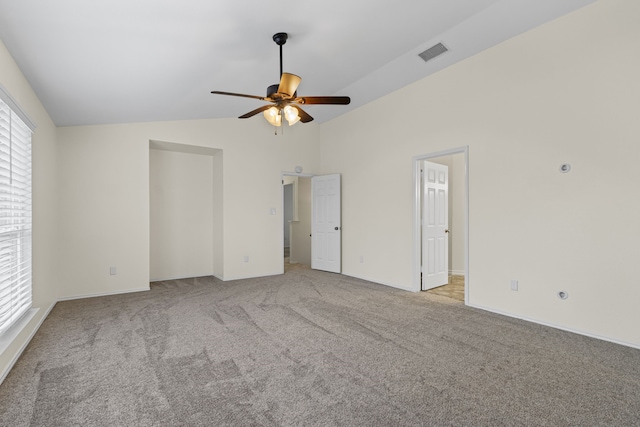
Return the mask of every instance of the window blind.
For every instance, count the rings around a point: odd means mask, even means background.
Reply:
[[[32,297],[32,284],[31,250],[32,233],[31,170],[31,128],[0,98],[0,336],[31,307]]]

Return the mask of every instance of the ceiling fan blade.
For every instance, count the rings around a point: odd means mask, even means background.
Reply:
[[[264,105],[245,114],[238,117],[241,119],[249,118],[272,107],[272,105]]]
[[[311,116],[299,107],[298,106],[294,106],[298,111],[300,117],[300,121],[303,123],[307,123],[314,120],[312,116]]]
[[[348,105],[350,102],[350,97],[346,96],[306,96],[304,97],[299,97],[295,99],[295,102],[301,104],[306,104],[310,105],[314,104],[337,105]]]
[[[256,99],[261,100],[265,100],[265,98],[263,97],[251,95],[235,93],[218,91],[211,91],[212,94],[215,94],[233,96],[242,97]]]
[[[280,83],[278,89],[278,93],[286,94],[291,97],[295,94],[297,88],[301,81],[301,77],[293,74],[287,73],[282,73]]]

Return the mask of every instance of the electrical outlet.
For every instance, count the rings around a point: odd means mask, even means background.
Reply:
[[[364,258],[361,254],[359,257],[359,262],[362,263],[364,262]]]
[[[109,270],[111,276],[112,275],[117,275],[117,267],[115,266],[111,266]]]
[[[247,263],[249,262],[249,257],[250,256],[246,255],[244,257],[244,262]]]
[[[512,291],[518,291],[518,280],[514,280],[512,279],[510,283],[510,287]]]

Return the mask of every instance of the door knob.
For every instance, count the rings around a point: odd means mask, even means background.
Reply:
[[[445,229],[445,233],[449,233],[451,231],[449,229]]]
[[[339,229],[339,227],[334,227],[334,230],[338,231]]]

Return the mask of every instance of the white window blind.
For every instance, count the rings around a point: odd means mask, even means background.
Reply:
[[[32,291],[31,241],[32,236],[31,167],[31,128],[0,98],[0,336],[31,307]]]

